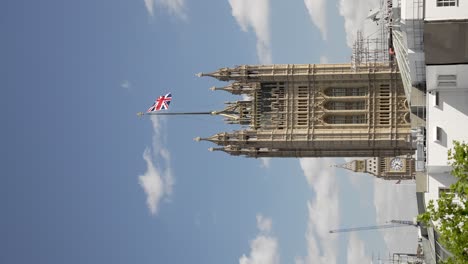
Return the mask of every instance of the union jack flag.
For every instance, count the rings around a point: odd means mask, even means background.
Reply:
[[[159,96],[155,101],[151,107],[146,111],[148,112],[152,112],[162,110],[167,110],[171,101],[172,97],[171,93],[169,93],[163,96]]]

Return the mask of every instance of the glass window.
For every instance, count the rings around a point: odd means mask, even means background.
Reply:
[[[437,7],[441,7],[456,6],[458,5],[458,1],[456,0],[437,0],[436,3],[437,3]]]
[[[328,88],[325,92],[326,95],[331,96],[337,97],[346,96],[365,96],[366,94],[366,88],[361,87],[357,88],[341,88],[335,87],[337,88]]]
[[[439,141],[439,143],[442,139],[442,134],[443,132],[441,127],[436,127],[435,132],[435,141]]]
[[[329,110],[361,110],[365,109],[365,101],[361,100],[362,101],[352,101],[348,102],[336,101],[331,101],[327,102],[325,108]]]
[[[440,197],[442,193],[449,193],[451,192],[450,188],[446,187],[439,187],[439,194],[438,192],[439,197]]]
[[[325,121],[330,124],[362,124],[366,123],[366,120],[365,115],[331,115],[326,118]]]

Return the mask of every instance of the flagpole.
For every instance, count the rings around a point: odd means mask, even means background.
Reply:
[[[171,112],[173,113],[167,112],[150,112],[146,113],[142,112],[138,112],[137,115],[138,116],[140,117],[144,115],[215,115],[218,113],[214,112]]]

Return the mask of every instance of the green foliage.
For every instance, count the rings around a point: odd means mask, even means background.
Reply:
[[[454,146],[453,150],[449,150],[448,154],[448,158],[451,162],[450,164],[453,168],[452,175],[459,179],[452,187],[458,195],[462,195],[466,198],[468,191],[468,145],[465,143],[461,143],[454,140]]]
[[[455,140],[453,150],[449,150],[448,157],[450,164],[453,168],[452,175],[457,178],[457,183],[450,185],[450,192],[441,194],[435,205],[433,201],[429,201],[426,212],[418,216],[418,220],[428,225],[437,222],[435,228],[440,235],[440,240],[447,250],[453,254],[452,258],[446,261],[446,263],[468,263],[468,172],[468,144],[457,142]]]

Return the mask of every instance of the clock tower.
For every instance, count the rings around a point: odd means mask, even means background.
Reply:
[[[364,160],[354,160],[338,166],[339,167],[350,170],[355,172],[368,173],[385,180],[407,180],[414,179],[415,175],[415,162],[413,158],[401,156],[402,157],[384,157],[386,158],[378,157],[371,158]]]

